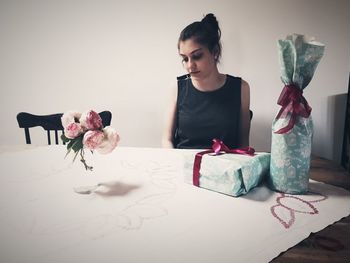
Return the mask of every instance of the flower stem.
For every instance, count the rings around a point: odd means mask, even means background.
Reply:
[[[86,161],[84,157],[84,151],[85,150],[81,149],[80,154],[81,158],[81,162],[83,163],[86,170],[92,171],[93,169],[93,167],[88,165],[86,162]]]

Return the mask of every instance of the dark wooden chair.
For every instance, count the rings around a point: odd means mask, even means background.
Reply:
[[[55,144],[59,144],[58,133],[60,130],[63,135],[64,129],[61,122],[62,113],[53,114],[49,115],[35,115],[25,112],[21,112],[17,114],[17,120],[20,128],[24,128],[26,144],[31,144],[31,141],[29,129],[30,128],[41,126],[47,133],[48,144],[51,145],[51,131],[53,131],[55,135]],[[103,111],[99,113],[102,120],[103,126],[109,126],[111,122],[112,116],[111,111]]]

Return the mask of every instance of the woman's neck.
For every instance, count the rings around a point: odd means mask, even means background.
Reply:
[[[208,76],[207,77],[198,79],[199,78],[192,78],[192,83],[196,89],[200,90],[201,91],[212,91],[216,90],[220,88],[225,84],[226,80],[226,75],[218,72],[213,72],[213,74],[211,74]]]

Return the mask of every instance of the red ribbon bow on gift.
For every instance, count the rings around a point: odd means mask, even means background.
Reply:
[[[194,164],[193,169],[193,185],[199,187],[200,168],[201,164],[202,157],[204,154],[213,153],[217,155],[221,152],[239,154],[254,156],[255,151],[254,148],[248,146],[248,147],[233,149],[229,149],[222,141],[217,139],[213,139],[213,142],[212,149],[207,150],[197,153],[195,156]]]
[[[289,112],[291,116],[288,124],[274,133],[281,134],[286,133],[291,130],[294,126],[296,121],[296,117],[299,116],[306,118],[309,118],[312,108],[308,104],[306,100],[302,94],[304,92],[296,86],[292,84],[293,85],[286,85],[283,89],[280,95],[277,103],[282,106],[282,107],[275,119],[286,118]]]

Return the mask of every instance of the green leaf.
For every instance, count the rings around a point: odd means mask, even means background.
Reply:
[[[73,143],[71,147],[74,151],[75,152],[77,152],[83,148],[83,136],[78,136],[80,137],[75,138]]]
[[[71,139],[67,138],[63,133],[61,136],[61,140],[65,143],[69,142]]]
[[[67,150],[69,150],[70,151],[75,141],[73,140],[75,139],[71,139],[67,145]]]

